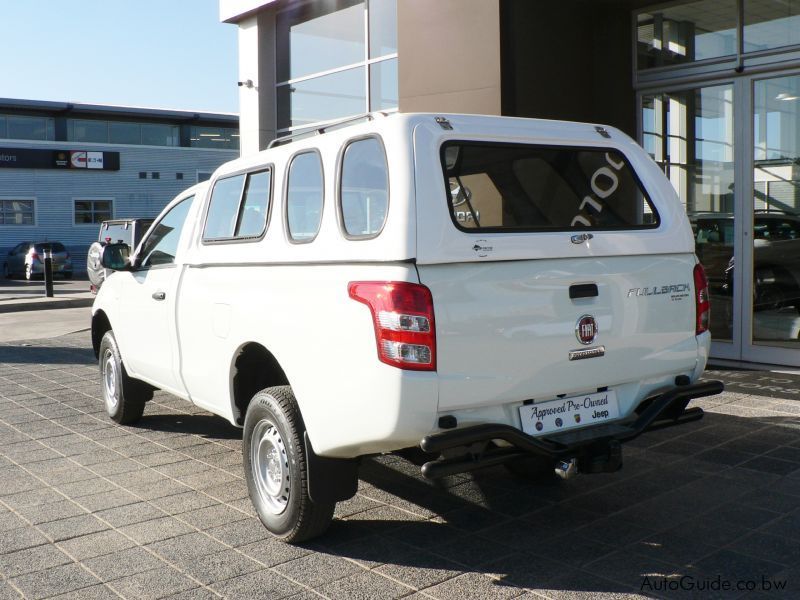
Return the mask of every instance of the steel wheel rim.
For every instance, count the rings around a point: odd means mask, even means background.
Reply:
[[[259,496],[264,506],[273,514],[277,515],[282,513],[287,507],[290,495],[290,475],[289,462],[285,444],[276,426],[267,419],[263,419],[255,426],[251,440],[250,451],[251,467]]]
[[[118,403],[117,394],[117,372],[116,363],[113,352],[109,349],[105,351],[103,358],[103,380],[106,405],[109,412],[113,412],[116,408]]]

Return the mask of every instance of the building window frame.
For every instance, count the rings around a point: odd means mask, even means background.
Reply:
[[[38,220],[38,205],[37,198],[32,196],[13,196],[5,195],[0,197],[0,213],[5,214],[4,203],[10,201],[30,201],[32,204],[32,223],[28,224],[23,223],[19,224],[15,223],[6,223],[4,218],[2,223],[0,223],[0,228],[6,229],[6,228],[16,230],[22,228],[33,228],[37,226]],[[15,212],[27,212],[25,211],[7,211],[12,214]]]
[[[97,209],[94,203],[101,202],[106,202],[110,203],[110,210],[108,219],[113,219],[115,214],[115,200],[111,197],[88,197],[83,196],[72,198],[72,225],[76,227],[95,227],[107,219],[94,220],[98,213],[105,213],[106,211]],[[93,220],[90,222],[80,222],[76,219],[78,211],[75,205],[79,202],[88,202],[92,204],[91,211],[79,211],[82,213],[91,213]]]
[[[394,113],[399,111],[398,107],[383,109],[376,111],[370,111],[372,101],[371,94],[371,66],[380,63],[398,59],[398,51],[376,57],[370,57],[370,0],[364,0],[364,53],[363,60],[333,68],[281,81],[275,84],[275,99],[279,98],[279,90],[285,87],[326,76],[360,68],[364,71],[364,81],[365,103],[362,112],[300,125],[290,125],[286,127],[279,127],[276,132],[278,137],[286,136],[298,131],[317,128],[346,119],[371,112]],[[278,11],[279,14],[291,11],[295,7],[290,7]],[[291,112],[289,107],[290,117],[291,122]]]

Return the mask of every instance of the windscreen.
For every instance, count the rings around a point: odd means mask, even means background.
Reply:
[[[132,225],[123,223],[121,224],[109,224],[103,227],[100,233],[100,241],[107,241],[110,243],[124,243],[130,245],[131,241]]]
[[[631,167],[621,153],[605,149],[474,142],[449,142],[443,145],[441,154],[451,213],[454,222],[460,229],[479,232],[604,230],[653,228],[659,226],[658,214],[635,176]]]

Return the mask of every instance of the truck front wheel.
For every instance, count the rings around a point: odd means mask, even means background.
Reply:
[[[304,442],[304,425],[290,386],[278,386],[265,389],[257,393],[249,404],[245,419],[243,439],[243,461],[250,498],[262,523],[271,533],[287,542],[298,543],[320,535],[327,529],[332,519],[335,503],[321,503],[312,501],[308,489],[308,464]]]
[[[152,387],[127,375],[113,332],[108,330],[103,336],[99,350],[99,363],[102,382],[101,386],[103,398],[108,415],[114,421],[120,424],[130,424],[139,420],[143,414],[145,402],[152,398],[153,392]]]

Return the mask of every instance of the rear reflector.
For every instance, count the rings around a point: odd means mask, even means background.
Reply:
[[[429,289],[423,285],[406,282],[386,282],[365,281],[349,283],[348,290],[351,298],[365,304],[370,308],[375,331],[378,357],[384,363],[403,369],[432,371],[436,370],[436,353],[435,330],[432,295]]]
[[[695,299],[696,309],[696,335],[703,333],[709,329],[710,313],[710,303],[707,278],[703,266],[698,263],[694,268]]]

